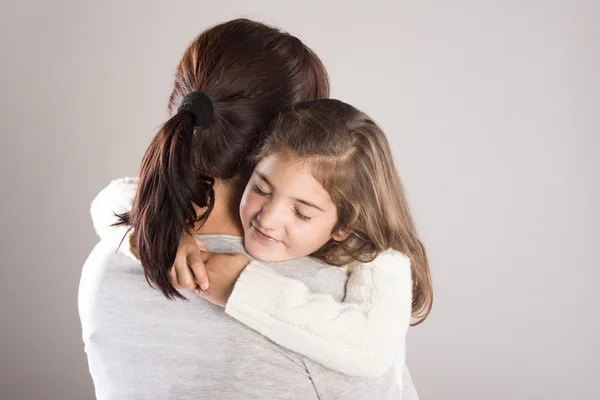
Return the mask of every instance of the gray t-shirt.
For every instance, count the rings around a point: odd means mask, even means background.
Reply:
[[[380,378],[372,379],[348,376],[329,369],[299,354],[283,348],[225,314],[224,310],[185,290],[180,291],[189,301],[169,301],[158,291],[149,287],[139,262],[117,252],[113,244],[101,241],[94,249],[84,265],[79,290],[79,310],[88,362],[98,399],[179,399],[400,399],[393,368]],[[330,266],[310,258],[269,264],[281,274],[304,282],[312,291],[330,293],[338,300],[343,300],[347,275],[344,269]],[[210,251],[224,253],[245,252],[241,237],[221,235],[200,236]]]

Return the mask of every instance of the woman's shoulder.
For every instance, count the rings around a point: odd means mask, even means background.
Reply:
[[[134,267],[135,269],[139,269],[140,264],[139,260],[129,257],[121,252],[119,248],[120,243],[107,240],[100,240],[95,246],[88,256],[83,266],[84,270],[89,269],[97,272],[103,270],[111,268],[122,270],[128,267]],[[122,246],[126,246],[129,243],[123,242]]]

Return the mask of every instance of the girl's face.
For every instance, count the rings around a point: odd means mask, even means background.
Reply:
[[[310,173],[306,165],[293,156],[277,153],[264,159],[256,166],[243,195],[240,206],[240,213],[245,233],[245,248],[252,257],[265,261],[284,261],[309,255],[317,250],[331,239],[340,240],[344,235],[331,233],[337,221],[337,210],[328,193]]]

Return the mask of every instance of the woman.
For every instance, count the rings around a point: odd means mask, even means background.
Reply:
[[[175,260],[181,232],[221,234],[241,236],[242,232],[236,209],[248,169],[244,159],[260,139],[266,124],[280,106],[328,96],[328,85],[326,73],[318,58],[295,38],[251,21],[239,20],[223,24],[205,32],[190,46],[179,66],[174,89],[170,99],[170,118],[152,142],[143,160],[139,183],[130,213],[120,215],[120,224],[133,226],[137,251],[147,280],[170,299],[182,296],[169,282],[169,269]],[[198,115],[209,115],[205,120]]]

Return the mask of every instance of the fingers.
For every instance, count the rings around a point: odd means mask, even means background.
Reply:
[[[176,269],[173,267],[171,267],[168,274],[170,282],[174,288],[178,289],[182,288],[177,279]]]
[[[205,266],[203,259],[203,253],[198,249],[188,254],[187,258],[187,262],[189,266],[193,273],[195,280],[198,284],[202,290],[207,290],[209,286],[209,282]]]
[[[193,250],[187,255],[188,259],[188,264],[192,270],[194,274],[196,281],[200,287],[201,290],[207,290],[209,286],[209,281],[205,263],[210,257],[210,254],[205,244],[201,239],[194,235],[193,237],[197,248]]]
[[[193,273],[189,267],[187,261],[187,256],[190,251],[198,251],[192,241],[192,245],[181,243],[177,251],[175,262],[170,272],[170,274],[172,270],[176,276],[180,288],[184,288],[190,290],[194,290],[197,285],[194,279]]]
[[[201,290],[207,290],[209,286],[209,281],[204,262],[209,258],[208,250],[203,242],[197,236],[188,234],[184,232],[181,237],[174,264],[169,273],[169,277],[171,282],[175,288],[184,288],[190,290],[195,290],[199,286]]]

